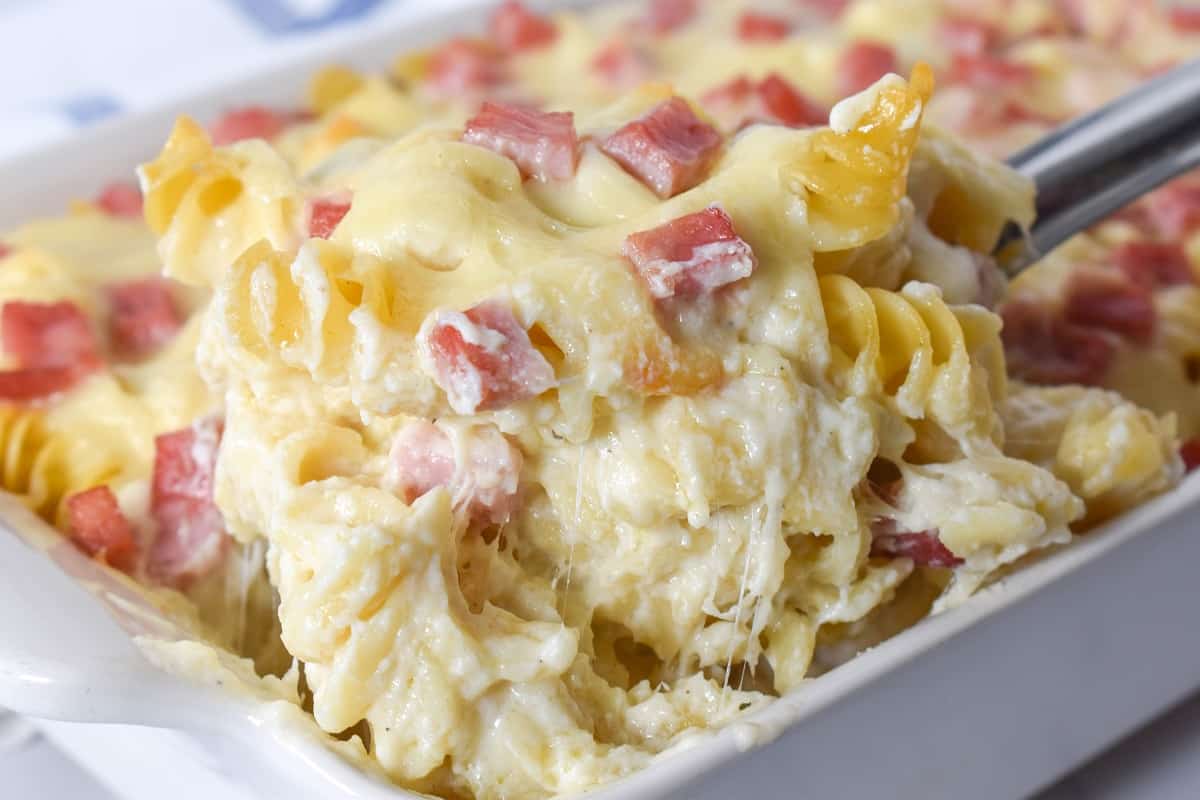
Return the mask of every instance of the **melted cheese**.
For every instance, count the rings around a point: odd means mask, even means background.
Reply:
[[[891,77],[860,98],[855,124],[843,132],[759,127],[735,138],[702,184],[666,202],[649,200],[615,218],[559,220],[545,209],[572,208],[584,187],[599,208],[617,207],[588,171],[555,186],[523,183],[513,163],[431,125],[321,175],[321,187],[351,192],[354,204],[330,239],[280,249],[269,233],[227,267],[199,264],[216,291],[203,323],[201,358],[213,383],[225,388],[226,430],[216,497],[233,531],[268,538],[286,647],[305,664],[317,724],[332,732],[367,722],[374,756],[389,775],[407,785],[492,797],[570,792],[639,767],[689,729],[718,725],[762,696],[730,688],[765,657],[787,688],[801,682],[821,626],[856,621],[887,600],[912,565],[869,561],[871,523],[861,496],[867,472],[877,455],[903,463],[913,448],[959,454],[949,463],[906,466],[913,506],[893,515],[943,527],[945,544],[966,561],[944,603],[959,601],[996,569],[1037,548],[1064,541],[1083,505],[1054,473],[1001,454],[996,404],[1005,396],[996,320],[981,308],[947,306],[938,288],[915,282],[897,292],[815,272],[814,254],[883,240],[911,220],[902,199],[930,78],[918,69],[914,85]],[[522,449],[521,505],[509,523],[491,534],[467,523],[448,492],[436,489],[407,504],[388,489],[390,438],[413,416],[497,426]],[[471,415],[483,388],[454,405],[430,378],[432,355],[417,345],[434,320],[485,351],[502,342],[461,312],[491,297],[511,304],[517,319],[553,342],[557,389],[505,409]],[[756,255],[758,270],[731,294],[663,313],[619,255],[625,236],[715,204],[723,207]],[[994,215],[1027,219],[1030,190],[998,169],[945,146],[922,160],[922,196],[949,185],[971,186],[972,204],[957,211],[965,227]],[[247,197],[304,196],[306,181],[247,163],[237,177]],[[186,193],[166,227],[200,231],[224,251],[219,228],[196,228]],[[195,172],[226,156],[199,146]],[[944,514],[955,497],[971,497],[970,508]],[[604,128],[616,110],[590,115]]]

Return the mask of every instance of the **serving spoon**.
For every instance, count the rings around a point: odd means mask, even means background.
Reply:
[[[1200,59],[1176,68],[1153,79],[1095,111],[1068,123],[1008,159],[1008,164],[1034,181],[1037,191],[1035,224],[1026,232],[1011,224],[993,251],[998,264],[1012,278],[1059,245],[1167,181],[1200,165]]]

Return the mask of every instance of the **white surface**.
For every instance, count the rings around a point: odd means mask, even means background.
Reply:
[[[1150,800],[1195,800],[1200,786],[1200,697],[1194,697],[1039,795],[1037,800],[1124,800],[1129,797]],[[17,749],[0,753],[0,775],[4,775],[6,800],[141,800],[141,796],[129,792],[127,785],[119,799],[47,739],[42,736]],[[196,794],[168,773],[165,784],[143,786],[147,800],[162,800],[167,790],[172,800],[214,800],[214,796]],[[61,729],[89,727],[56,722]],[[76,744],[69,752],[90,752]],[[165,779],[160,769],[159,780]]]
[[[6,800],[119,800],[116,796],[103,787],[90,775],[44,738],[37,738],[18,749],[0,752],[0,774]],[[191,800],[181,795],[177,800]]]
[[[1104,538],[1086,543],[1098,560],[1037,596],[1013,605],[993,592],[960,611],[922,626],[815,685],[791,708],[780,708],[774,718],[800,716],[806,720],[776,746],[723,769],[702,785],[683,790],[690,796],[779,795],[782,787],[851,779],[891,797],[1003,797],[1046,780],[1200,682],[1200,654],[1190,613],[1200,598],[1190,565],[1200,563],[1200,539],[1181,518],[1170,533],[1146,535],[1107,555]],[[400,44],[377,33],[405,15],[413,4],[386,3],[369,16],[313,34],[269,30],[230,10],[247,5],[241,0],[70,2],[66,0],[0,0],[0,25],[7,35],[0,57],[0,148],[13,151],[69,133],[74,123],[62,110],[64,99],[89,100],[95,108],[153,109],[210,80],[279,65],[302,51],[349,42],[369,26],[372,44],[353,48],[354,61],[377,59]],[[1200,797],[1200,702],[1195,702],[1050,791],[1045,799]],[[180,777],[198,766],[218,775],[239,759],[215,761],[197,754],[191,739],[168,730],[47,725],[47,735],[106,777],[129,800],[167,796],[181,800]],[[49,207],[129,168],[161,135],[172,109],[164,109],[133,128],[100,130],[89,151],[64,150],[2,169],[8,196],[0,198],[0,220],[22,217],[38,205]],[[70,782],[82,777],[42,741],[0,757],[5,797],[103,797]],[[288,78],[250,81],[238,95],[263,100],[294,94],[300,69]],[[1021,575],[1002,591],[1031,587],[1061,570],[1062,559]],[[47,41],[72,55],[30,81],[29,63],[47,64],[40,55]],[[691,775],[720,756],[694,752],[667,771]],[[345,2],[262,0],[257,4],[328,10]],[[203,97],[189,105],[212,115],[225,101]],[[58,684],[60,713],[79,713],[79,706],[61,706],[71,694]],[[940,640],[982,618],[985,627],[968,629],[939,645]],[[308,766],[297,759],[293,770],[306,781]],[[841,763],[849,752],[857,754],[854,768]],[[181,763],[183,750],[195,757],[196,764]],[[207,797],[230,795],[211,788]],[[1067,558],[1082,561],[1078,547]]]
[[[197,758],[187,737],[175,731],[140,727],[40,721],[41,746],[69,759],[88,773],[89,780],[104,787],[104,791],[126,800],[273,800],[274,795],[255,795],[210,759]]]
[[[1194,697],[1040,795],[1038,800],[1122,800],[1127,797],[1148,800],[1194,800],[1200,796],[1200,697]]]

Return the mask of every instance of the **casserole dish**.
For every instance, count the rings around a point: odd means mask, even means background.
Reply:
[[[797,796],[959,796],[1009,798],[1035,792],[1188,695],[1200,684],[1200,644],[1191,633],[1198,594],[1193,566],[1200,557],[1200,540],[1194,533],[1200,481],[1194,478],[1085,538],[979,593],[960,607],[923,621],[755,715],[668,756],[638,775],[590,794],[600,800],[638,800],[657,797],[720,798],[739,791],[764,797]],[[6,567],[0,597],[7,612],[0,620],[0,702],[38,718],[43,731],[122,796],[151,798],[168,790],[179,796],[277,797],[394,799],[416,796],[373,780],[339,759],[318,743],[272,719],[268,705],[227,697],[216,687],[193,686],[159,673],[147,663],[100,601],[30,544],[54,535],[44,523],[7,501],[0,558]],[[85,580],[99,580],[101,571],[69,547],[55,550],[59,563]],[[118,613],[127,626],[144,630],[147,620],[131,616],[127,607]]]
[[[1002,765],[1033,787],[1045,776],[1037,776],[1036,759],[1020,760],[1020,744],[1044,746],[1044,741],[1029,737],[1004,744],[1008,758],[994,758],[998,745],[994,735],[1012,735],[1029,721],[1021,716],[1007,717],[1021,704],[1008,702],[1008,694],[991,694],[1003,685],[1008,693],[1020,687],[1039,709],[1055,708],[1038,692],[1034,674],[1042,679],[1043,691],[1058,692],[1067,676],[1055,670],[1066,666],[1073,673],[1085,671],[1085,664],[1060,652],[1056,668],[1042,659],[1056,650],[1037,645],[1038,660],[1027,671],[1019,668],[1020,657],[1003,658],[980,652],[966,658],[988,664],[988,669],[965,669],[960,661],[950,661],[945,667],[959,677],[971,676],[972,685],[956,695],[954,679],[916,657],[939,643],[949,652],[949,635],[982,618],[999,620],[1012,609],[1028,607],[1027,595],[1054,576],[1086,564],[1089,557],[1121,545],[1149,525],[1163,523],[1163,531],[1180,522],[1188,492],[1184,491],[1150,505],[1065,554],[992,588],[962,610],[915,627],[912,635],[876,649],[873,660],[859,660],[810,685],[809,690],[721,733],[696,740],[654,768],[599,792],[597,796],[658,796],[672,793],[687,796],[714,796],[730,791],[726,779],[744,788],[747,779],[736,769],[713,776],[703,775],[702,766],[716,765],[751,746],[774,739],[789,724],[787,735],[745,762],[763,784],[755,787],[765,794],[777,794],[803,780],[815,794],[873,790],[884,793],[979,793],[979,787],[967,785],[986,773],[983,764]],[[115,669],[107,675],[93,665],[73,673],[60,667],[83,642],[74,637],[57,639],[68,645],[66,652],[43,651],[40,658],[35,648],[45,636],[30,636],[14,627],[8,640],[33,652],[18,652],[11,674],[15,685],[48,687],[47,692],[17,691],[12,702],[20,709],[38,714],[168,724],[191,730],[219,750],[228,750],[228,739],[211,734],[233,734],[233,741],[246,737],[246,724],[275,727],[269,711],[223,695],[180,693],[174,681],[138,674],[128,650],[99,651]],[[308,754],[295,734],[283,734],[280,745],[262,752],[234,747],[250,759],[243,771],[267,795],[308,792],[323,797],[344,789],[365,796],[392,789],[371,789],[356,772],[346,772],[323,751]],[[25,601],[10,603],[14,620],[37,620],[36,633],[43,633],[50,620],[41,619],[46,608],[63,608],[71,625],[85,627],[102,639],[103,621],[95,619],[84,626],[85,613],[59,600],[66,587],[37,602],[34,589],[52,587],[14,553],[8,561],[18,573],[12,587],[22,590]],[[931,705],[955,709],[955,716],[939,726],[938,738],[923,742],[939,756],[928,771],[924,754],[887,747],[889,741],[919,742],[911,735],[931,714]],[[110,602],[132,632],[145,636],[169,638],[173,633],[118,594],[108,593]],[[873,697],[866,693],[846,694],[857,687],[864,692],[893,667],[908,685],[904,704],[891,693]],[[35,161],[23,163],[24,185],[18,174],[7,185],[14,188],[13,197],[35,196],[49,183],[38,176]],[[224,90],[219,95],[277,99],[278,85],[269,77],[261,84]],[[972,719],[959,714],[973,700],[1003,696],[1003,711],[984,709],[985,718]],[[973,755],[951,743],[971,741],[957,727],[966,722],[989,733],[978,737],[983,749]],[[61,565],[90,584],[103,583],[69,551],[61,554]],[[1094,746],[1065,734],[1055,742],[1073,742],[1043,761],[1043,766]],[[299,757],[317,770],[317,775],[301,777],[299,788],[275,782],[297,778],[292,759]],[[1019,785],[990,780],[984,791],[1008,794],[1022,790]],[[1170,619],[1162,608],[1138,607],[1135,619]],[[1112,729],[1107,720],[1092,716],[1078,733]],[[1086,615],[1108,625],[1112,618],[1098,600]],[[13,514],[14,525],[36,541],[36,524]],[[144,122],[145,137],[161,138],[154,115]],[[58,169],[71,165],[71,155],[47,159]],[[1062,619],[1045,634],[1052,638],[1064,638]],[[1157,567],[1151,575],[1164,584],[1172,573]],[[1044,619],[1053,619],[1049,611],[1034,607],[1030,613]],[[1129,613],[1129,592],[1114,596]],[[1161,546],[1173,537],[1158,531],[1155,549]],[[1175,656],[1170,666],[1190,665],[1186,656]],[[1180,551],[1170,554],[1180,564],[1190,564]],[[1176,683],[1163,674],[1159,686],[1174,687]],[[188,108],[205,109],[204,101],[185,103]],[[97,144],[94,139],[85,157],[94,158]],[[125,162],[125,156],[115,155],[106,165]],[[1012,650],[1012,639],[1000,636],[1000,643]],[[1185,608],[1190,604],[1172,596],[1169,600]],[[65,186],[67,193],[79,192],[83,186]],[[762,758],[773,759],[769,769],[762,769]],[[852,730],[849,736],[839,735],[840,725]],[[1006,681],[994,669],[1013,674]],[[864,751],[871,769],[863,769]],[[139,133],[124,140],[137,143]],[[76,702],[81,693],[87,700],[83,705]],[[1086,674],[1101,676],[1088,666]],[[1133,636],[1120,642],[1125,649]],[[853,752],[854,764],[844,757]],[[23,204],[22,216],[31,210]],[[792,756],[804,751],[804,759]]]

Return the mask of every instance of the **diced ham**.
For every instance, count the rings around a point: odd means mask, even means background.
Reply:
[[[515,52],[543,47],[553,42],[557,35],[557,29],[552,22],[540,15],[533,13],[522,3],[517,0],[507,0],[496,9],[490,20],[489,31],[491,40],[497,47],[509,52]]]
[[[757,88],[759,98],[766,112],[775,120],[784,125],[792,127],[801,127],[823,124],[829,115],[826,111],[801,93],[790,83],[777,73],[771,73],[760,82]]]
[[[791,127],[801,127],[825,124],[828,115],[826,111],[801,93],[778,73],[772,73],[757,83],[742,75],[706,93],[702,98],[705,108],[723,121],[733,121],[731,129],[738,130],[757,121],[784,125]]]
[[[885,74],[896,72],[898,68],[897,58],[891,47],[880,43],[863,40],[856,40],[844,51],[839,62],[837,81],[839,94],[849,96],[864,90],[872,85]]]
[[[1120,31],[1126,24],[1126,18],[1136,0],[1124,0],[1119,3],[1098,3],[1093,0],[1057,0],[1057,5],[1072,33],[1108,43],[1116,40]]]
[[[971,90],[979,96],[981,105],[989,105],[990,109],[982,112],[978,126],[970,125],[971,129],[985,132],[998,130],[1002,131],[1010,126],[1027,124],[1053,127],[1059,124],[1060,120],[1030,108],[1018,100],[1005,100],[999,103],[988,103],[988,93]]]
[[[1176,242],[1164,242],[1144,240],[1124,242],[1112,251],[1112,260],[1132,282],[1150,289],[1192,284],[1196,282],[1189,258],[1181,245]]]
[[[1087,271],[1077,271],[1068,284],[1064,298],[1063,317],[1068,323],[1112,331],[1141,344],[1147,344],[1153,337],[1156,317],[1151,294],[1145,287],[1124,279]]]
[[[493,424],[454,431],[454,438],[438,425],[422,420],[407,424],[397,435],[391,450],[389,480],[392,489],[409,503],[438,487],[448,487],[455,508],[463,510],[471,520],[498,524],[504,524],[515,510],[522,454]]]
[[[1044,385],[1076,384],[1097,385],[1104,379],[1114,354],[1114,346],[1104,332],[1068,323],[1046,306],[1026,301],[1016,301],[1005,304],[1001,313],[1004,323],[1002,334],[1010,374],[1029,382]]]
[[[442,309],[432,312],[424,321],[416,339],[424,368],[446,393],[451,406],[458,414],[473,414],[478,411],[496,409],[538,395],[557,385],[553,368],[533,344],[507,304],[496,300],[487,300],[463,312]]]
[[[738,35],[741,40],[753,42],[765,42],[778,41],[786,38],[790,32],[791,26],[788,20],[775,15],[747,10],[743,12],[738,21]]]
[[[136,185],[126,182],[114,182],[105,186],[97,197],[96,204],[106,213],[112,216],[126,218],[141,218],[143,205],[141,192]]]
[[[1159,6],[1163,4],[1158,0],[1122,0],[1118,2],[1097,2],[1093,0],[1058,0],[1058,4],[1073,32],[1102,45],[1117,46],[1132,42],[1138,42],[1148,34],[1158,34],[1157,25],[1161,19]]]
[[[982,137],[998,134],[1003,136],[1011,126],[1026,124],[1053,126],[1058,121],[1025,106],[1021,101],[1011,98],[996,98],[994,92],[978,90],[961,85],[950,85],[938,93],[937,120],[943,125],[965,134]]]
[[[1167,238],[1176,239],[1187,236],[1200,227],[1200,180],[1190,175],[1182,179],[1173,182],[1148,195],[1144,202],[1146,216],[1159,232]]]
[[[157,436],[151,500],[151,513],[157,525],[157,535],[148,553],[147,570],[151,577],[167,585],[182,587],[212,571],[222,561],[228,545],[223,519],[213,499],[214,472],[223,425],[219,419],[209,417],[181,430]]]
[[[183,588],[210,573],[220,565],[229,547],[229,537],[225,530],[223,517],[215,504],[211,502],[204,503],[182,498],[168,498],[157,503],[154,512],[158,533],[148,553],[147,571],[151,578],[165,585]]]
[[[971,54],[957,53],[952,56],[949,74],[950,81],[981,89],[992,89],[1019,86],[1028,82],[1034,77],[1034,70],[1027,65],[990,54]]]
[[[1003,125],[1024,124],[1034,124],[1048,126],[1055,126],[1062,120],[1030,108],[1019,101],[1009,99],[1000,105],[1000,120]]]
[[[1185,467],[1185,470],[1190,473],[1200,467],[1200,437],[1194,437],[1182,443],[1179,451]]]
[[[307,115],[301,112],[281,111],[260,106],[249,106],[228,111],[211,125],[210,134],[215,145],[222,146],[249,139],[263,139],[269,141],[275,138],[291,125],[305,119]]]
[[[169,282],[161,278],[152,278],[110,286],[107,290],[110,302],[109,333],[114,349],[123,356],[138,358],[151,354],[173,338],[183,324],[183,317],[172,293]]]
[[[695,16],[697,12],[697,0],[651,0],[646,13],[646,23],[650,30],[657,34],[665,34],[676,30],[689,23]]]
[[[0,259],[3,259],[10,255],[13,251],[13,248],[9,245],[5,244],[4,242],[0,241]]]
[[[212,499],[213,485],[217,454],[224,426],[219,418],[209,417],[198,421],[187,428],[159,435],[155,439],[156,451],[153,491],[155,497],[183,497],[199,501],[206,501]]]
[[[448,41],[433,52],[429,58],[427,80],[432,87],[443,94],[452,95],[477,92],[493,87],[503,81],[504,75],[501,54],[487,42],[459,37]]]
[[[1133,226],[1143,233],[1149,235],[1154,235],[1158,233],[1157,227],[1151,219],[1146,199],[1152,195],[1147,195],[1113,213],[1108,219],[1112,221],[1121,221]]]
[[[996,26],[978,19],[960,16],[952,16],[939,23],[939,38],[943,46],[953,54],[981,55],[991,50],[998,44],[1001,32]]]
[[[813,12],[827,21],[839,19],[843,15],[850,0],[797,0],[797,4],[806,11]]]
[[[1168,19],[1171,25],[1176,31],[1184,33],[1200,33],[1200,7],[1193,5],[1174,4],[1168,7],[1167,12]]]
[[[958,557],[941,542],[936,529],[912,532],[899,530],[896,520],[888,518],[874,520],[871,526],[872,532],[871,556],[887,558],[907,558],[912,560],[916,566],[946,568],[954,568],[964,563],[962,558]]]
[[[1170,71],[1179,65],[1178,59],[1168,58],[1146,65],[1140,66],[1140,72],[1144,78],[1149,79],[1163,74]]]
[[[0,371],[0,399],[18,403],[31,402],[72,388],[86,372],[74,367],[30,367]]]
[[[422,420],[407,424],[397,435],[392,445],[390,460],[392,471],[387,478],[391,488],[409,504],[435,488],[449,485],[455,473],[455,457],[454,448],[449,436],[432,422]]]
[[[604,140],[600,146],[602,150],[661,197],[665,199],[691,188],[704,179],[722,144],[722,137],[713,127],[697,117],[685,100],[675,97],[658,105],[642,118],[629,123]]]
[[[66,390],[100,366],[101,360],[91,326],[85,314],[72,302],[38,303],[10,301],[0,311],[0,334],[6,354],[16,363],[16,369],[0,371],[0,398],[18,402],[27,402]]]
[[[108,486],[98,486],[69,496],[66,501],[72,540],[87,554],[116,568],[127,572],[132,570],[136,561],[137,547],[131,524],[119,507],[115,495]]]
[[[578,161],[578,140],[571,112],[542,112],[513,105],[485,102],[480,112],[467,123],[463,138],[466,142],[492,150],[511,159],[519,168],[523,176],[543,180],[565,180],[573,177]]]
[[[644,48],[639,47],[624,39],[614,39],[597,51],[591,62],[591,68],[605,83],[614,88],[629,88],[645,81],[653,75],[655,67],[653,56]]]
[[[735,128],[740,128],[747,124],[758,121],[754,116],[757,103],[757,85],[747,75],[742,74],[704,93],[701,97],[701,102],[708,113],[722,118],[743,120]]]
[[[83,311],[71,301],[47,303],[9,301],[0,309],[0,328],[5,352],[22,367],[72,366],[79,362],[94,359],[97,353],[96,343],[89,320]]]
[[[351,200],[348,195],[338,195],[310,199],[307,204],[307,231],[310,238],[328,239],[351,208]]]
[[[751,275],[757,263],[752,249],[735,231],[730,217],[719,207],[713,206],[702,211],[680,217],[658,227],[629,235],[622,246],[622,254],[632,265],[645,282],[652,296],[658,299],[702,294]]]

